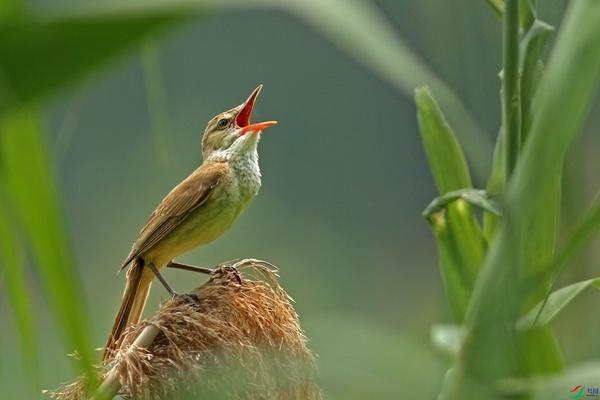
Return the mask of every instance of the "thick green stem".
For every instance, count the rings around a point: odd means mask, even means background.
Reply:
[[[503,64],[502,97],[503,125],[506,138],[506,180],[510,179],[516,165],[519,156],[521,140],[520,136],[520,112],[519,69],[519,4],[518,0],[506,0],[503,29]]]

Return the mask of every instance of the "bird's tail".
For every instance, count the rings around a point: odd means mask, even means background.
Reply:
[[[111,332],[104,350],[103,357],[103,361],[109,358],[114,351],[118,348],[119,341],[125,329],[131,325],[139,322],[146,302],[153,278],[153,273],[149,268],[145,268],[143,260],[139,258],[136,258],[127,273],[127,282],[122,301],[116,317],[112,327]]]

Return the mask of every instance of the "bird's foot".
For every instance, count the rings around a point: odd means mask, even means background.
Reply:
[[[192,293],[181,293],[173,292],[172,295],[172,299],[176,301],[180,301],[189,303],[194,304],[198,303],[199,299],[197,295]]]

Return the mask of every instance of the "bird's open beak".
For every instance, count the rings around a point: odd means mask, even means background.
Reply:
[[[236,118],[236,125],[241,128],[240,130],[240,134],[243,135],[247,133],[252,132],[256,133],[260,131],[268,128],[276,124],[278,121],[268,121],[259,123],[255,123],[251,124],[250,121],[251,114],[256,100],[262,89],[262,83],[254,90],[247,100],[243,103],[239,112]]]

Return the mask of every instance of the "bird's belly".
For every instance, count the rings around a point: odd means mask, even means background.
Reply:
[[[159,268],[163,266],[175,257],[197,247],[208,243],[216,239],[229,229],[242,210],[242,206],[220,201],[214,202],[209,201],[202,206],[185,219],[182,223],[158,243],[144,254],[144,259],[155,264]]]

